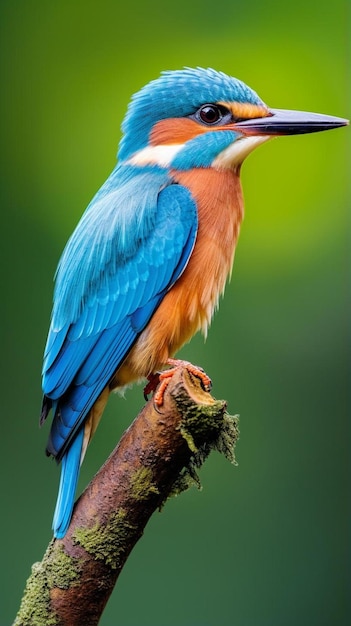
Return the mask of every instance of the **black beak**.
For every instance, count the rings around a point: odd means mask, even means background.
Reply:
[[[345,119],[327,115],[314,113],[280,109],[269,109],[268,117],[250,119],[236,123],[235,127],[239,129],[242,134],[247,135],[285,135],[302,134],[322,131],[337,128],[343,126],[348,125],[349,121]]]

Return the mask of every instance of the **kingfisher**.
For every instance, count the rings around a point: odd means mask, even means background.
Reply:
[[[164,391],[179,362],[172,357],[200,329],[205,334],[231,271],[243,213],[240,171],[243,161],[255,148],[273,137],[322,131],[346,125],[346,119],[319,114],[270,108],[242,81],[213,69],[185,68],[181,70],[164,72],[133,96],[124,119],[116,166],[88,206],[65,248],[56,271],[53,307],[42,372],[43,402],[40,424],[52,410],[53,417],[46,452],[61,463],[61,476],[53,523],[54,536],[61,539],[66,534],[72,514],[80,465],[102,414],[111,391],[121,389],[140,379],[147,379],[146,393],[154,392],[154,403],[162,405]],[[201,369],[195,369],[207,389],[210,381]]]

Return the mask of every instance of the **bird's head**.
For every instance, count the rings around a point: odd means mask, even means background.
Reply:
[[[238,169],[246,156],[257,146],[274,136],[307,133],[330,129],[348,124],[347,120],[330,116],[269,108],[250,87],[241,81],[213,69],[185,68],[184,70],[164,72],[159,78],[151,82],[134,95],[122,126],[123,135],[118,154],[119,160],[141,166],[152,165],[183,170],[199,167],[212,167]]]

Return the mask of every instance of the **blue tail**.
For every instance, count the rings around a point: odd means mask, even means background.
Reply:
[[[62,457],[61,468],[61,473],[58,496],[53,519],[53,526],[54,536],[59,539],[64,537],[68,529],[72,514],[79,473],[82,447],[84,435],[84,425],[78,432],[69,448]]]

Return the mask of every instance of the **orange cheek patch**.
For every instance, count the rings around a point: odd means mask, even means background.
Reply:
[[[263,105],[256,105],[248,103],[228,102],[219,102],[219,104],[230,110],[235,118],[244,119],[250,119],[261,118],[269,116],[270,114],[269,110]]]
[[[149,141],[151,145],[162,145],[183,144],[199,135],[205,133],[208,129],[202,126],[193,120],[186,118],[170,118],[162,120],[155,124],[150,134]]]

